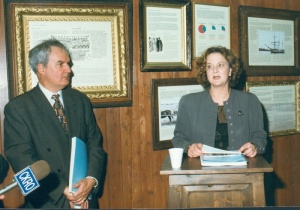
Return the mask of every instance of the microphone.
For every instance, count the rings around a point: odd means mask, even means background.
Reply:
[[[19,185],[19,187],[24,195],[28,194],[40,186],[38,182],[39,181],[49,175],[50,171],[50,167],[48,163],[44,160],[40,160],[25,168],[16,174],[13,178],[13,182],[10,184],[1,189],[0,190],[0,195],[1,195],[11,190],[15,187]]]

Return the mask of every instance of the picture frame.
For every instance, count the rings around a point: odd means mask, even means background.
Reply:
[[[167,78],[165,79],[152,79],[151,82],[152,96],[151,94],[152,114],[152,120],[153,150],[159,150],[171,148],[173,147],[171,140],[172,138],[176,123],[178,107],[179,100],[183,95],[194,92],[199,92],[205,89],[198,83],[196,78]]]
[[[230,9],[231,9],[229,5],[214,5],[198,3],[194,2],[193,5],[193,48],[192,46],[193,52],[193,59],[199,57],[206,49],[210,47],[219,45],[225,47],[229,49],[231,48],[230,33],[231,29],[230,28]]]
[[[191,4],[190,0],[182,0],[178,1],[172,0],[162,0],[158,1],[154,0],[140,0],[140,56],[141,60],[140,65],[141,72],[181,71],[191,71],[192,62],[191,57]]]
[[[261,81],[259,82],[246,82],[246,91],[253,93],[257,96],[261,103],[263,107],[265,119],[265,128],[268,133],[270,137],[289,135],[300,133],[300,94],[300,81]]]
[[[54,0],[45,1],[29,0],[6,0],[5,5],[6,29],[8,60],[9,94],[11,99],[32,89],[38,82],[36,75],[30,69],[28,58],[29,50],[43,40],[50,38],[58,39],[69,48],[73,64],[72,69],[73,74],[71,86],[87,95],[94,107],[107,107],[132,106],[132,0],[125,0],[111,1],[107,0],[83,2],[85,1],[72,1],[58,2]]]
[[[300,34],[299,19],[300,15],[297,11],[281,10],[279,9],[263,8],[244,6],[239,6],[239,26],[240,48],[240,57],[247,75],[250,76],[286,76],[299,75],[299,32]]]

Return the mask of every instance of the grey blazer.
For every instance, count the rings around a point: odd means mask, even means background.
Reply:
[[[189,145],[196,143],[203,143],[210,146],[214,146],[216,128],[218,104],[214,103],[210,95],[208,89],[199,93],[194,93],[183,96],[180,100],[179,105],[176,126],[174,132],[174,136],[172,140],[174,147],[184,148],[186,152]],[[267,141],[266,139],[267,135],[264,129],[264,125],[262,107],[257,97],[252,93],[240,91],[232,89],[228,100],[224,104],[224,108],[227,120],[229,141],[229,150],[238,150],[241,146],[247,142],[254,143],[258,149],[258,154],[261,154],[265,152]]]
[[[71,88],[67,88],[62,91],[68,124],[69,131],[69,135],[67,135],[58,120],[51,105],[38,86],[35,88],[15,98],[6,105],[4,111],[5,116],[4,123],[4,142],[5,154],[14,171],[17,172],[39,160],[44,160],[49,163],[51,170],[51,174],[40,182],[41,187],[27,196],[26,197],[26,203],[25,207],[32,208],[69,208],[69,202],[63,194],[64,189],[68,184],[70,156],[70,139],[75,136],[80,138],[85,141],[88,147],[89,163],[87,176],[91,176],[100,181],[104,168],[105,153],[102,147],[102,135],[97,125],[89,99],[82,93]]]

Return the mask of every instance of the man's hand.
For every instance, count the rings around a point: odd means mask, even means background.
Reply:
[[[84,206],[84,207],[89,204],[87,200],[89,195],[93,189],[96,183],[96,181],[92,178],[85,178],[76,183],[73,187],[78,189],[77,190],[75,193],[70,193],[69,191],[69,187],[67,186],[64,191],[64,195],[66,196],[70,203],[70,207],[73,208],[74,206],[74,204]]]
[[[89,208],[89,204],[87,199],[83,204],[79,205],[80,206],[79,210],[80,209],[88,209]],[[70,208],[73,209],[74,209],[75,205],[77,205],[79,204],[74,204],[73,202],[69,201]]]

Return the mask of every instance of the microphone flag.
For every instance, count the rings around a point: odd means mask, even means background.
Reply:
[[[17,182],[24,196],[25,196],[30,193],[36,189],[40,186],[38,181],[34,175],[30,166],[28,166],[21,171],[14,175],[14,178]]]

